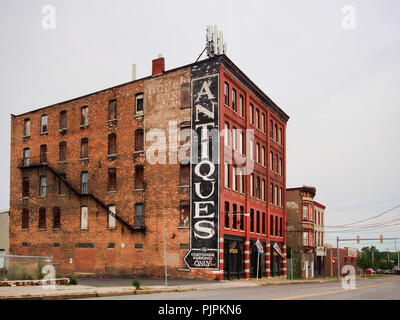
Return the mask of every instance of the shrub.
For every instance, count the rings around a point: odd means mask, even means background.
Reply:
[[[133,285],[138,291],[140,289],[141,285],[139,281],[137,280],[133,280],[132,286]]]
[[[73,276],[67,278],[69,278],[69,285],[77,285],[78,284],[76,278]]]

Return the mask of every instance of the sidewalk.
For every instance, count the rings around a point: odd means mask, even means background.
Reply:
[[[212,290],[228,288],[240,288],[273,285],[311,283],[330,282],[337,281],[337,279],[325,278],[309,280],[286,280],[282,278],[275,278],[267,279],[263,278],[258,280],[254,279],[228,280],[182,285],[175,285],[166,287],[161,285],[145,286],[141,289],[137,290],[131,286],[114,286],[100,287],[81,285],[69,286],[61,285],[57,285],[55,289],[46,289],[41,286],[29,287],[0,287],[0,299],[38,299],[43,300],[52,299],[71,299],[112,296],[138,294],[147,294],[169,292],[181,292],[207,290]]]

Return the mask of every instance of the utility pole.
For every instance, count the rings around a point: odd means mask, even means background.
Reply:
[[[340,262],[339,247],[339,237],[337,237],[337,278],[340,279]]]
[[[373,250],[371,251],[372,255],[372,267],[374,267],[374,251]]]

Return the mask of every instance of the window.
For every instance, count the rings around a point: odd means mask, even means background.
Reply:
[[[270,139],[273,139],[273,122],[274,121],[270,120]]]
[[[29,187],[30,189],[29,182],[29,178],[27,177],[23,177],[22,186],[22,197],[29,197]]]
[[[265,115],[266,114],[262,113],[261,120],[261,128],[263,133],[265,133]]]
[[[111,229],[115,229],[116,227],[116,217],[115,219],[116,211],[116,206],[114,205],[109,205],[108,208],[108,228]]]
[[[239,192],[243,194],[244,192],[244,170],[245,169],[241,168],[239,170]]]
[[[303,220],[308,220],[308,206],[303,206]]]
[[[278,216],[275,216],[275,236],[278,236]]]
[[[279,230],[279,235],[281,238],[283,233],[282,228],[283,227],[282,220],[283,222],[282,217],[280,217],[279,222],[280,225]]]
[[[114,100],[109,101],[108,110],[108,120],[113,120],[117,119],[117,100],[114,99]]]
[[[237,112],[236,95],[236,90],[234,89],[232,89],[232,110],[235,112]]]
[[[67,128],[67,112],[68,111],[64,110],[60,112],[60,120],[59,127],[60,125],[59,129],[62,130]]]
[[[232,229],[237,230],[237,205],[235,204],[233,204],[232,209]]]
[[[23,165],[25,166],[29,166],[30,150],[29,148],[25,148],[23,152]]]
[[[142,166],[136,166],[135,171],[135,189],[144,189],[144,167]]]
[[[260,147],[259,143],[256,143],[256,162],[259,163],[260,163]]]
[[[47,133],[48,127],[48,122],[47,124],[48,119],[47,115],[42,115],[41,120],[41,133]]]
[[[270,152],[270,170],[273,171],[273,152]]]
[[[252,173],[250,176],[250,196],[253,197],[254,197],[254,176]]]
[[[250,151],[250,160],[254,161],[254,140],[252,139],[250,139],[250,145],[249,143]]]
[[[239,108],[240,116],[243,117],[244,117],[244,113],[243,102],[243,97],[241,94],[239,97]]]
[[[273,204],[274,204],[274,196],[273,185],[271,182],[270,187],[270,196],[271,194],[270,203]]]
[[[56,207],[57,208],[53,208],[53,229],[60,229],[61,225],[61,217],[60,208]]]
[[[260,199],[260,178],[258,175],[256,178],[256,198],[259,199]]]
[[[23,136],[25,137],[29,137],[30,135],[30,119],[25,119],[24,122],[24,127]]]
[[[244,229],[244,207],[242,206],[240,206],[240,223],[239,227],[242,232]]]
[[[143,129],[137,129],[135,132],[135,150],[136,152],[143,151],[144,149],[144,134]]]
[[[181,205],[180,222],[180,227],[185,227],[185,228],[189,227],[190,217],[189,219],[190,207],[188,204],[183,204],[185,205]]]
[[[81,193],[83,194],[87,194],[88,192],[88,172],[82,172],[81,175]]]
[[[278,188],[275,184],[274,195],[274,203],[277,207],[278,205]]]
[[[225,188],[230,188],[230,171],[229,173],[230,167],[229,165],[226,161],[224,164],[224,182]]]
[[[266,167],[265,166],[265,147],[262,147],[261,158],[261,162],[262,166]]]
[[[44,230],[42,229],[46,229],[46,209],[44,208],[40,208],[39,211],[39,223],[38,228]]]
[[[229,128],[229,123],[227,122],[225,122],[224,127],[224,138],[225,144],[226,146],[230,146],[229,131],[230,131]]]
[[[249,119],[250,123],[250,124],[254,125],[254,118],[253,120],[254,114],[253,116],[254,109],[253,105],[250,103]]]
[[[116,191],[116,170],[115,168],[112,168],[108,169],[108,191]]]
[[[229,228],[229,202],[225,202],[225,228]]]
[[[275,125],[275,139],[276,143],[278,139],[278,128],[276,123]]]
[[[143,204],[135,204],[135,217],[134,226],[137,227],[144,227],[144,209]]]
[[[47,145],[41,145],[40,148],[40,163],[47,163]]]
[[[87,138],[83,138],[82,140],[81,138],[81,159],[87,159],[88,157],[88,140]]]
[[[66,154],[67,142],[61,142],[59,145],[59,161],[66,161]]]
[[[81,126],[87,126],[88,124],[88,106],[83,106],[81,109]]]
[[[22,229],[25,230],[29,229],[29,209],[25,208],[24,208],[22,212]]]
[[[81,207],[81,229],[85,230],[88,229],[88,207]]]
[[[280,158],[279,163],[279,174],[282,175],[282,158]]]
[[[138,114],[143,114],[144,110],[144,98],[143,93],[140,93],[136,95],[135,100],[135,113]]]
[[[282,207],[283,207],[282,204],[282,188],[280,188],[279,191],[279,206]]]
[[[308,232],[303,232],[303,244],[304,246],[308,246],[309,242]]]
[[[185,165],[181,164],[180,167],[180,185],[183,186],[189,186],[190,184],[190,165],[188,164]]]
[[[40,176],[40,180],[39,193],[40,196],[45,197],[46,195],[46,193],[47,189],[46,191],[47,185],[46,176]]]
[[[278,141],[281,146],[282,144],[282,130],[280,127],[279,132],[279,140]]]
[[[276,154],[274,160],[275,158],[275,172],[278,173],[278,157]]]
[[[254,232],[254,209],[250,209],[250,232]]]
[[[265,219],[266,215],[264,211],[262,214],[262,233],[265,234],[266,234],[266,226],[265,221],[266,223]]]
[[[229,87],[228,83],[225,82],[224,85],[224,101],[225,105],[229,107]]]
[[[241,128],[240,130],[239,128],[239,150],[240,154],[244,155],[244,147],[243,149],[244,145],[244,135]]]
[[[117,153],[117,149],[116,134],[114,133],[112,133],[108,135],[108,155],[116,155]]]
[[[233,191],[237,191],[237,168],[236,166],[232,166],[232,189]]]
[[[237,130],[234,126],[232,129],[232,146],[233,150],[235,150],[236,152],[237,148]]]
[[[64,173],[65,174],[61,174],[59,175],[63,178],[61,179],[59,179],[59,195],[64,195],[68,192],[67,191],[66,185],[64,181],[66,181],[66,174]]]
[[[262,201],[265,201],[265,181],[263,178],[261,185],[261,193]]]
[[[260,129],[260,114],[259,109],[256,109],[256,113],[255,116],[256,114],[255,122],[256,120],[256,125],[257,129]]]
[[[273,236],[273,232],[274,228],[273,229],[274,222],[273,224],[274,220],[272,215],[270,215],[270,236]]]
[[[256,213],[256,233],[260,233],[260,213],[258,210]]]

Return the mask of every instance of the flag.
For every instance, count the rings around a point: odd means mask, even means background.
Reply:
[[[257,240],[254,245],[255,245],[260,255],[264,254],[263,253],[263,248],[261,243],[258,238]]]
[[[275,243],[272,248],[273,248],[276,253],[282,258],[284,257],[283,253],[282,253],[281,249],[276,241]]]

